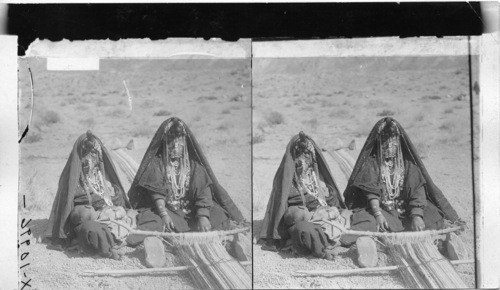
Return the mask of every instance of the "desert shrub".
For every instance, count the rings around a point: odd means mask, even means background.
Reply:
[[[334,102],[330,100],[322,100],[321,103],[321,107],[325,108],[326,107],[330,107],[335,106],[335,102]]]
[[[39,132],[32,130],[30,130],[23,139],[22,142],[27,143],[34,143],[38,142],[42,140],[42,136]]]
[[[382,117],[388,116],[392,116],[396,113],[393,111],[388,109],[384,109],[384,110],[378,113],[377,112],[377,116],[384,116]]]
[[[103,107],[108,106],[109,106],[109,104],[106,100],[100,99],[97,101],[97,106]]]
[[[262,134],[256,134],[252,139],[253,144],[257,144],[261,143],[265,141],[265,136]]]
[[[441,99],[441,97],[436,95],[429,95],[421,97],[422,100],[436,100]]]
[[[444,136],[440,138],[438,138],[437,142],[441,144],[447,144],[445,145],[453,144],[455,145],[459,143],[464,142],[464,140],[462,136],[458,134],[454,134],[450,136]],[[470,138],[466,138],[468,139],[465,139],[465,142],[470,142]],[[468,136],[470,136],[469,134]]]
[[[42,123],[46,125],[50,125],[58,123],[61,120],[59,115],[57,112],[50,110],[45,112],[44,112],[42,116]]]
[[[445,110],[444,113],[445,114],[449,114],[454,112],[452,108],[449,108]]]
[[[158,102],[151,100],[146,100],[142,102],[140,106],[142,108],[152,108],[156,106],[158,106]]]
[[[422,113],[418,113],[414,118],[414,119],[416,122],[420,122],[424,120],[424,114]]]
[[[221,124],[215,129],[219,130],[224,131],[228,130],[228,124],[224,123],[222,124]]]
[[[236,102],[243,101],[243,95],[241,94],[237,94],[229,99],[231,100],[229,101]]]
[[[91,118],[85,118],[87,119],[80,120],[80,124],[81,124],[88,128],[92,128],[95,124],[95,122],[94,118],[90,117]]]
[[[453,131],[455,128],[456,124],[454,122],[450,121],[447,121],[443,123],[439,128],[440,130],[445,131]]]
[[[115,117],[123,117],[126,113],[126,111],[122,108],[117,108],[115,109],[110,111],[108,115],[108,116]]]
[[[350,113],[347,110],[343,109],[339,109],[341,110],[333,110],[327,115],[330,117],[347,118],[351,117]]]
[[[229,114],[231,112],[230,109],[225,109],[221,111],[221,114]]]
[[[161,110],[157,111],[152,115],[157,116],[170,116],[171,114],[171,112],[167,110]]]
[[[86,105],[82,104],[79,105],[75,108],[79,111],[86,111],[90,108]]]
[[[274,111],[273,111],[269,113],[266,118],[267,123],[271,126],[282,124],[285,122],[283,115],[281,113]]]
[[[215,96],[201,96],[197,98],[198,101],[209,100],[215,100],[218,98]]]

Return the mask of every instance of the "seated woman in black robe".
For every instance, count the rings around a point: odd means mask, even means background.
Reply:
[[[284,246],[290,238],[296,249],[302,249],[317,257],[330,259],[331,257],[326,251],[333,241],[331,236],[327,234],[321,224],[313,222],[315,215],[322,211],[327,215],[334,212],[333,220],[338,217],[338,209],[345,208],[337,187],[333,179],[328,166],[320,150],[311,138],[301,132],[292,138],[287,147],[283,158],[274,178],[273,187],[260,233],[258,237],[264,243],[263,249],[273,249]]]
[[[152,140],[145,154],[128,194],[133,208],[139,209],[137,220],[138,229],[145,230],[177,232],[220,230],[225,230],[229,228],[231,219],[238,223],[243,221],[243,216],[225,190],[218,182],[205,156],[189,128],[180,119],[173,117],[163,122],[160,126]],[[144,240],[143,236],[130,236],[127,241],[132,245],[140,243]]]
[[[354,210],[351,219],[351,230],[368,231],[389,231],[393,232],[430,230],[443,228],[445,224],[445,219],[454,222],[458,221],[459,217],[441,191],[432,181],[414,147],[403,128],[392,118],[388,117],[380,120],[373,128],[359,156],[344,193],[345,201],[348,208]],[[356,242],[356,236],[343,235],[340,241],[345,246],[349,246]]]
[[[113,235],[108,226],[97,221],[105,215],[109,217],[112,212],[115,219],[126,219],[125,208],[130,208],[128,201],[107,150],[99,139],[89,131],[80,136],[75,143],[72,151],[60,177],[58,190],[52,208],[47,228],[44,236],[50,238],[54,244],[62,242],[68,245],[74,237],[83,250],[90,253],[99,254],[105,257],[119,258],[114,250],[120,238]],[[131,221],[132,217],[127,219]]]

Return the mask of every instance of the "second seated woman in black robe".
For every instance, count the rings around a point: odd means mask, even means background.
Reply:
[[[145,230],[177,232],[220,230],[230,229],[230,219],[237,223],[243,222],[243,216],[228,194],[218,182],[207,160],[194,136],[184,122],[174,117],[163,121],[152,140],[145,154],[128,194],[132,207],[138,209],[139,213],[137,220],[138,229]],[[130,236],[128,241],[130,245],[139,244],[144,238],[139,236]]]
[[[458,215],[441,191],[433,182],[405,131],[397,121],[390,117],[386,117],[377,122],[368,137],[355,165],[344,194],[346,206],[353,211],[351,222],[351,229],[361,231],[389,231],[393,232],[410,231],[434,230],[443,228],[446,220],[453,222],[459,221]],[[356,242],[356,236],[344,235],[340,241],[345,246],[349,246]]]

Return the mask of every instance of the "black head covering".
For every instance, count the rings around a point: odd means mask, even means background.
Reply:
[[[425,186],[427,199],[444,212],[446,218],[453,222],[459,219],[458,215],[441,191],[434,183],[428,173],[423,163],[410,139],[400,124],[394,119],[390,117],[385,117],[377,122],[371,131],[361,151],[348,182],[344,195],[347,207],[350,208],[354,205],[358,204],[360,196],[355,195],[355,189],[354,184],[360,172],[368,158],[372,155],[380,154],[378,147],[382,132],[391,133],[383,131],[386,130],[394,131],[393,126],[389,126],[381,127],[385,123],[391,123],[395,125],[399,131],[400,139],[400,144],[403,154],[403,158],[413,163],[418,166],[426,182]],[[384,128],[381,132],[379,128]],[[380,158],[375,159],[379,162]]]
[[[326,185],[334,190],[333,194],[336,195],[339,204],[341,208],[345,208],[337,186],[334,181],[331,173],[326,161],[319,148],[311,138],[302,132],[292,138],[288,144],[283,158],[274,178],[272,191],[268,203],[267,208],[260,233],[258,239],[280,239],[286,236],[286,230],[283,221],[283,216],[288,207],[288,199],[290,191],[290,187],[293,186],[293,180],[295,173],[295,160],[296,148],[300,148],[302,142],[296,142],[303,136],[307,138],[312,144],[314,148],[314,154],[316,170],[323,178]]]
[[[111,183],[119,187],[124,196],[125,206],[130,208],[130,204],[125,194],[121,183],[119,179],[109,153],[102,143],[99,138],[94,135],[91,131],[87,131],[87,133],[80,136],[76,141],[70,154],[67,162],[60,176],[58,188],[52,208],[47,227],[44,234],[45,237],[59,238],[66,239],[71,232],[71,223],[68,218],[73,208],[75,194],[82,170],[82,164],[81,160],[87,152],[97,144],[100,146],[101,150],[99,157],[103,174]]]
[[[224,188],[220,185],[199,145],[192,132],[183,121],[173,116],[162,123],[155,134],[142,160],[133,182],[128,193],[132,207],[137,208],[153,207],[153,201],[149,198],[141,197],[141,190],[138,190],[138,185],[146,169],[159,150],[163,150],[163,146],[165,146],[165,139],[169,140],[172,136],[185,133],[186,143],[188,150],[189,158],[195,160],[204,167],[212,182],[212,190],[214,201],[220,205],[229,215],[235,221],[240,222],[243,220],[243,216],[230,197]]]

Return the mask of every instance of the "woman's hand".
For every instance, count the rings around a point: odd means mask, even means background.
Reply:
[[[175,226],[171,218],[167,212],[166,211],[160,214],[161,218],[164,223],[165,227],[165,231],[170,232],[176,231],[175,230]]]
[[[211,224],[208,218],[204,216],[200,216],[196,219],[198,219],[197,223],[198,231],[203,232],[205,232],[210,231],[211,228]]]
[[[381,212],[379,215],[375,217],[376,221],[377,231],[383,232],[390,231],[390,229],[387,221],[385,217],[384,217]]]
[[[425,226],[425,224],[421,216],[416,215],[412,217],[412,219],[411,226],[413,231],[420,231],[424,230]]]

